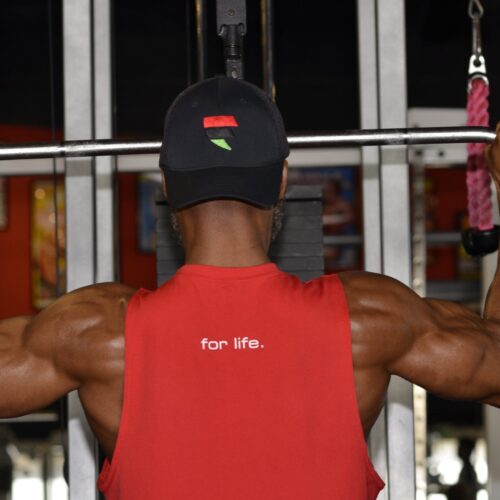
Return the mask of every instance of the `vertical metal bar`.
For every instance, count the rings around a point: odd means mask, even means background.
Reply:
[[[413,290],[422,297],[426,297],[426,251],[427,247],[425,217],[425,166],[422,160],[413,162],[412,169],[412,212],[413,256],[412,260],[413,270]],[[416,500],[427,500],[427,465],[426,461],[427,453],[427,394],[424,388],[414,386],[415,451],[416,473]]]
[[[423,298],[426,294],[426,238],[425,215],[425,166],[420,162],[415,162],[412,166],[412,188],[413,194],[412,219],[412,229],[413,239],[412,244],[413,250],[412,254],[413,282],[413,290]]]
[[[206,4],[206,0],[195,0],[196,24],[196,36],[197,58],[197,81],[204,80],[207,76],[207,37]]]
[[[64,97],[65,140],[93,139],[93,121],[92,116],[93,102],[92,79],[92,9],[91,0],[67,0],[63,4]],[[65,182],[66,192],[67,260],[68,265],[67,278],[68,291],[93,283],[95,276],[95,259],[94,238],[95,234],[93,160],[89,158],[67,159]],[[88,500],[96,497],[96,482],[97,472],[95,456],[96,452],[95,441],[89,428],[77,394],[73,392],[68,397],[69,472],[70,494],[72,500]]]
[[[379,103],[377,34],[376,0],[357,0],[359,86],[360,104],[360,126],[364,129],[375,129],[379,127]],[[377,273],[382,273],[382,251],[381,204],[380,193],[381,189],[380,170],[380,148],[372,147],[361,147],[362,167],[363,214],[364,256],[365,270]],[[386,411],[384,407],[370,434],[369,447],[372,460],[377,471],[387,484],[388,476]],[[386,500],[388,495],[386,487],[379,496],[379,500]]]
[[[262,56],[263,78],[263,89],[274,101],[276,96],[274,69],[274,0],[261,0],[261,34]]]
[[[488,457],[488,490],[490,499],[494,499],[499,498],[500,492],[500,434],[498,430],[500,427],[500,410],[487,405],[485,408],[485,418],[486,434]]]
[[[112,88],[111,35],[111,0],[94,1],[93,36],[93,43],[94,79],[93,83],[94,93],[94,105],[93,114],[95,139],[112,139]],[[115,277],[114,220],[114,158],[107,156],[95,158],[95,191],[96,213],[100,215],[96,219],[96,282],[114,281]]]
[[[500,427],[500,410],[489,406],[484,406],[485,418],[485,425],[488,456],[488,484],[489,498],[493,499],[500,498],[500,434],[498,430]],[[482,258],[482,298],[484,304],[489,287],[496,273],[498,258],[498,253],[494,253]],[[492,203],[495,208],[497,205],[497,196],[496,187],[492,184]],[[495,224],[500,224],[500,218],[498,210],[494,210],[494,219]]]
[[[192,14],[193,4],[191,0],[187,0],[185,3],[186,11],[185,9],[186,23],[186,57],[187,65],[186,63],[187,73],[187,86],[190,86],[193,82],[192,46],[192,41],[193,37],[192,30]]]
[[[377,129],[379,125],[379,104],[377,42],[376,11],[376,0],[358,0],[357,8],[358,20],[358,47],[360,110],[360,124],[362,129]],[[380,161],[379,148],[375,146],[366,146],[361,148],[362,157],[363,189],[363,214],[365,246],[364,251],[365,269],[371,272],[382,273],[381,214],[380,185]]]
[[[383,272],[411,287],[411,240],[408,161],[407,156],[407,146],[388,146],[381,149],[382,205],[382,218]],[[405,4],[399,0],[377,0],[380,121],[380,127],[406,127],[407,119],[407,109]],[[415,471],[413,394],[412,385],[397,377],[392,377],[387,398],[387,435],[389,474],[388,491],[390,500],[415,498]]]

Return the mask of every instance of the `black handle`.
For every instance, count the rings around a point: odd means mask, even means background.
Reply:
[[[476,228],[470,228],[462,233],[462,242],[465,249],[468,254],[474,257],[481,257],[494,252],[498,250],[500,235],[500,226],[496,225],[490,230],[480,230]]]

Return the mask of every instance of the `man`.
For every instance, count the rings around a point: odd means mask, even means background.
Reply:
[[[178,97],[167,114],[161,157],[166,193],[182,236],[187,260],[174,277],[155,292],[135,291],[121,284],[99,284],[68,293],[34,318],[11,318],[0,323],[0,418],[21,415],[43,407],[72,390],[78,390],[90,425],[108,458],[98,484],[109,499],[354,499],[374,499],[383,485],[369,461],[364,440],[382,407],[391,375],[399,375],[443,397],[500,405],[500,283],[494,279],[483,318],[454,303],[422,299],[401,283],[383,276],[358,271],[323,277],[305,284],[279,270],[267,257],[277,211],[286,191],[288,146],[280,114],[264,93],[248,83],[217,77],[190,88]],[[488,154],[496,186],[500,180],[500,142],[498,138]]]

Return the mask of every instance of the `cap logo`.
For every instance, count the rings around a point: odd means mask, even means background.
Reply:
[[[232,149],[227,140],[231,139],[234,135],[232,129],[239,126],[234,116],[208,116],[203,119],[204,128],[208,137],[213,144],[225,150],[231,151]]]

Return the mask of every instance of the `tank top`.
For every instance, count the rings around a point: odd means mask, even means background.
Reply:
[[[124,397],[119,433],[112,462],[105,461],[97,485],[109,500],[374,500],[384,485],[371,464],[364,439],[355,393],[348,309],[341,282],[336,275],[324,276],[306,283],[279,270],[274,263],[233,268],[191,264],[182,266],[172,278],[154,292],[139,290],[131,300],[126,312]]]

